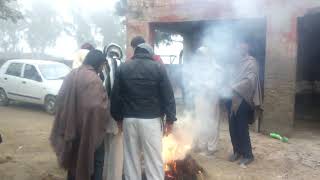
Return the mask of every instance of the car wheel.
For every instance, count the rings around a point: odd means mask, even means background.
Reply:
[[[46,112],[52,115],[55,114],[56,110],[55,101],[56,103],[56,98],[53,96],[47,96],[46,100],[45,101],[45,108]]]
[[[0,89],[0,106],[8,106],[9,104],[9,100],[6,93],[3,89]]]

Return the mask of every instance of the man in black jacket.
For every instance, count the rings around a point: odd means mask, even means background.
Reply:
[[[162,153],[162,135],[163,137],[161,117],[166,114],[166,122],[164,130],[167,134],[171,132],[173,124],[176,120],[176,109],[174,96],[172,88],[164,66],[152,60],[153,50],[149,45],[144,43],[139,45],[135,50],[133,60],[129,61],[118,68],[118,74],[116,77],[111,98],[111,113],[121,129],[123,121],[124,143],[124,172],[126,180],[137,180],[141,179],[141,161],[140,156],[142,151],[144,158],[146,175],[148,180],[164,180]]]

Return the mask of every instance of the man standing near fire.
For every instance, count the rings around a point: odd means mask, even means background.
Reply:
[[[253,123],[255,118],[254,115],[254,111],[260,107],[262,101],[260,88],[258,63],[254,57],[250,56],[249,51],[249,46],[247,40],[242,39],[236,42],[235,68],[236,66],[235,71],[231,88],[233,92],[232,100],[228,103],[229,117],[229,129],[232,143],[233,147],[233,154],[229,157],[229,161],[234,162],[240,159],[240,165],[248,165],[254,160],[249,133],[249,124]]]
[[[50,140],[53,149],[57,156],[59,165],[68,171],[68,176],[67,180],[102,180],[104,156],[104,144],[103,140],[105,136],[106,124],[110,116],[108,116],[109,108],[109,101],[102,83],[98,75],[105,63],[105,59],[102,52],[97,50],[91,50],[86,57],[83,63],[79,68],[75,69],[65,78],[58,95],[57,100],[57,110],[51,133]]]
[[[164,180],[164,166],[162,156],[162,137],[163,137],[161,116],[166,115],[166,121],[164,129],[166,134],[171,133],[173,124],[176,120],[176,110],[174,93],[164,66],[152,60],[153,51],[152,47],[145,43],[139,45],[135,48],[134,57],[129,61],[118,68],[118,74],[116,77],[111,98],[111,111],[112,115],[121,129],[123,123],[124,142],[124,174],[126,180],[138,180],[142,179],[141,152],[143,155],[147,179],[152,180]]]
[[[105,156],[103,174],[103,180],[122,180],[123,170],[123,137],[122,133],[118,128],[116,121],[113,119],[111,117],[107,123],[106,135],[105,140]],[[106,57],[107,62],[102,73],[104,77],[104,85],[106,89],[108,97],[110,97],[113,86],[117,68],[120,66],[123,55],[122,49],[118,44],[111,43],[105,47],[103,52]]]
[[[194,80],[192,80],[194,88],[192,88],[196,95],[194,99],[194,103],[195,105],[194,109],[197,128],[198,132],[194,142],[193,148],[194,152],[203,153],[208,156],[212,156],[217,150],[219,136],[220,118],[220,113],[219,94],[218,90],[221,79],[222,68],[215,63],[215,60],[210,52],[208,47],[202,46],[197,50],[193,65],[195,72],[192,72]]]

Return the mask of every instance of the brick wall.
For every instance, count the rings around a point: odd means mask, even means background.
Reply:
[[[291,133],[294,121],[294,112],[296,81],[297,47],[297,17],[305,14],[308,9],[320,6],[320,1],[314,0],[289,0],[279,1],[261,0],[257,7],[254,7],[259,11],[247,13],[241,13],[235,12],[235,8],[233,3],[237,0],[220,1],[210,0],[169,0],[165,1],[151,0],[131,0],[129,9],[134,9],[135,13],[139,12],[140,17],[137,19],[131,11],[127,16],[130,21],[128,23],[128,39],[135,34],[145,34],[147,38],[150,38],[150,29],[148,25],[149,22],[176,22],[183,21],[237,19],[250,18],[267,18],[267,24],[266,60],[265,69],[265,93],[263,106],[264,110],[263,118],[261,122],[261,130],[267,133],[273,131],[279,132],[287,135]]]

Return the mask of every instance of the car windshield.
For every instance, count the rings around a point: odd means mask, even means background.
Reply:
[[[62,79],[72,70],[69,67],[63,64],[41,64],[43,65],[39,65],[39,68],[41,73],[45,79],[50,80],[55,80]]]

